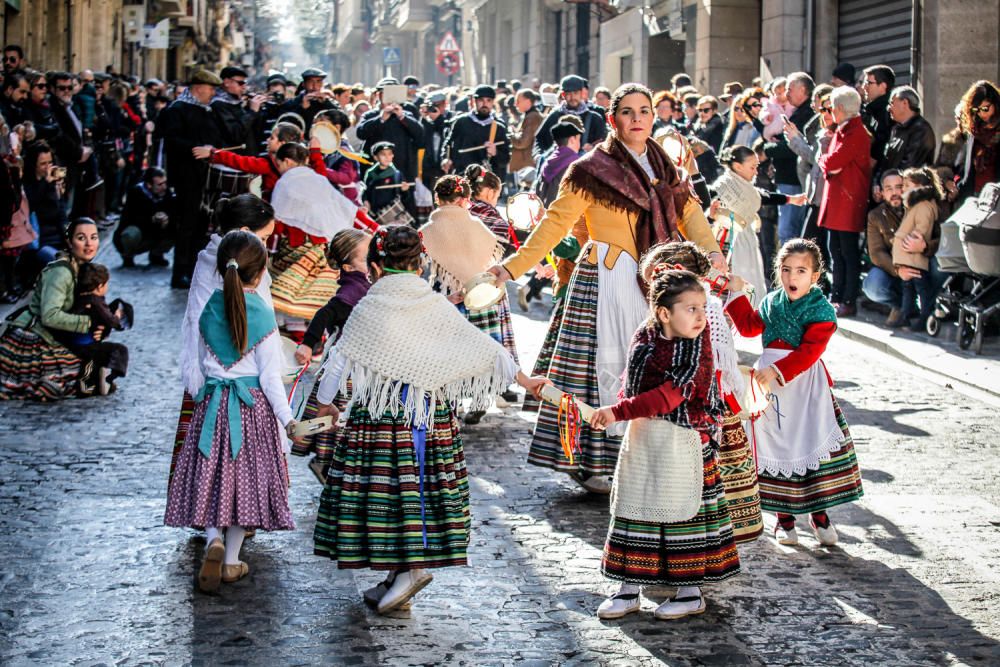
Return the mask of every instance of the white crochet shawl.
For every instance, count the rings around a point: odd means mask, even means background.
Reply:
[[[331,239],[338,231],[352,227],[358,207],[337,190],[326,178],[308,167],[301,166],[293,168],[283,174],[274,188],[271,202],[275,212],[275,217],[283,223],[300,229],[311,235]]]
[[[402,405],[404,419],[413,426],[430,424],[436,401],[443,399],[455,404],[463,398],[472,397],[473,409],[485,409],[512,381],[517,368],[507,351],[498,343],[475,327],[441,294],[434,292],[427,281],[413,274],[398,274],[381,277],[355,307],[331,356],[341,358],[345,365],[339,384],[340,392],[348,393],[347,380],[352,380],[353,402],[363,404],[376,419],[388,409],[394,416]],[[405,384],[410,387],[404,402],[401,394]]]
[[[424,246],[431,262],[431,276],[444,286],[446,293],[459,293],[471,278],[503,259],[503,247],[494,234],[478,217],[474,216],[466,209],[456,205],[442,205],[431,213],[428,223],[421,228]]]
[[[754,185],[734,172],[728,170],[712,184],[717,193],[721,206],[734,214],[737,222],[745,226],[752,224],[755,228],[759,226],[758,212],[761,207],[762,200],[761,195]]]
[[[706,317],[708,322],[713,355],[715,366],[715,370],[721,372],[720,379],[720,386],[724,394],[734,394],[741,397],[745,388],[745,380],[738,367],[739,361],[730,324],[725,314],[721,300],[709,293],[707,298]]]

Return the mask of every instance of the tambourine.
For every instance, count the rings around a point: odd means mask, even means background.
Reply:
[[[508,199],[506,210],[508,221],[516,230],[529,231],[535,227],[544,216],[545,210],[542,201],[536,194],[528,192],[519,192]]]
[[[664,149],[672,163],[678,167],[684,166],[689,158],[690,150],[683,137],[675,131],[669,131],[669,130],[658,135],[654,138]]]
[[[541,389],[541,397],[548,403],[558,406],[562,401],[565,393],[553,385],[547,384]],[[573,397],[572,399],[575,403],[584,421],[589,422],[590,418],[596,411],[594,408]]]
[[[770,404],[767,392],[756,379],[756,372],[752,368],[745,366],[738,366],[739,370],[744,379],[745,388],[741,396],[735,397],[741,409],[737,416],[740,420],[754,420],[764,413]]]
[[[306,122],[302,116],[294,112],[287,112],[278,117],[275,124],[282,122],[286,122],[291,123],[297,126],[304,132],[306,127]]]
[[[326,416],[300,421],[292,429],[292,436],[297,438],[300,437],[306,437],[333,429],[334,424],[332,415]]]
[[[483,272],[472,277],[464,286],[464,306],[471,312],[476,312],[488,309],[497,304],[503,297],[505,293],[504,289],[496,284],[496,276],[488,272]]]
[[[295,360],[295,354],[298,344],[292,340],[283,336],[280,338],[281,346],[281,352],[283,363],[282,382],[285,384],[292,384],[296,379],[304,367]]]
[[[320,150],[323,155],[329,155],[340,150],[341,142],[341,134],[339,129],[331,123],[324,121],[318,121],[313,124],[310,130],[310,139],[314,138],[318,139],[320,146]]]

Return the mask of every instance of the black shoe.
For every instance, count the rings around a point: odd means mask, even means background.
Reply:
[[[129,256],[130,257],[122,257],[122,269],[131,269],[136,267],[135,263],[134,258]]]
[[[486,411],[474,411],[466,414],[463,420],[466,425],[474,425],[479,424],[482,418],[486,413]]]
[[[518,403],[520,396],[517,392],[511,389],[508,389],[501,394],[502,398],[509,403],[514,404]]]
[[[151,253],[148,260],[149,266],[161,267],[165,267],[169,266],[168,260],[161,255],[156,255]]]
[[[191,281],[189,277],[185,276],[175,276],[171,281],[171,288],[176,289],[190,289]]]
[[[21,296],[17,291],[12,290],[3,294],[0,298],[0,303],[7,304],[13,304],[20,300]]]

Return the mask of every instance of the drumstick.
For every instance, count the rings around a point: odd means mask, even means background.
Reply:
[[[231,151],[243,149],[247,146],[245,144],[241,144],[239,145],[230,147],[220,148],[215,149],[215,150],[220,151]]]
[[[461,149],[456,150],[459,153],[466,153],[481,150],[487,149],[487,144],[484,145],[473,147]],[[504,144],[507,142],[500,142],[494,145],[499,146]]]
[[[402,183],[390,184],[374,186],[374,189],[388,189],[402,187],[403,185],[407,185],[412,186],[416,184],[412,182],[407,183]]]

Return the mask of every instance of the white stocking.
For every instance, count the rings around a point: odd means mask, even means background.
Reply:
[[[205,531],[206,533],[206,547],[212,543],[215,539],[222,537],[221,531],[215,527],[206,527]]]
[[[225,551],[225,565],[236,565],[240,563],[239,555],[245,535],[245,529],[239,526],[231,526],[226,529]]]

